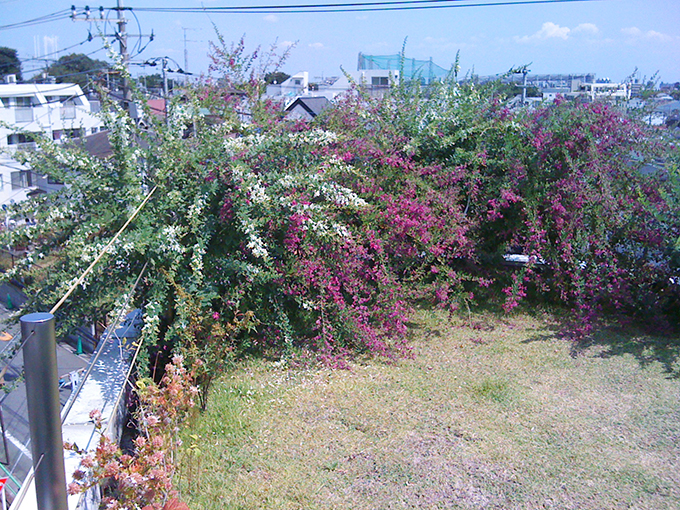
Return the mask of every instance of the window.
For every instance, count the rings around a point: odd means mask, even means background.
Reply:
[[[15,110],[15,122],[20,123],[26,123],[34,121],[33,108],[29,107],[16,107]]]
[[[13,190],[30,187],[32,186],[33,178],[31,171],[19,171],[15,172],[11,172],[11,182]]]
[[[30,97],[16,97],[15,99],[15,103],[17,107],[31,107],[32,105],[32,98]]]
[[[14,145],[33,142],[34,141],[23,133],[15,133],[7,136],[7,141],[8,145]]]
[[[372,83],[371,81],[372,86],[377,87],[385,87],[389,86],[389,81],[388,77],[372,77]]]
[[[63,131],[63,136],[69,138],[80,138],[83,134],[82,130],[80,129],[67,129]]]

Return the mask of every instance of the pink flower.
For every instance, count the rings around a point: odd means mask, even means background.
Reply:
[[[72,482],[68,484],[67,491],[69,495],[73,495],[78,494],[82,491],[82,487],[77,483],[76,482]]]

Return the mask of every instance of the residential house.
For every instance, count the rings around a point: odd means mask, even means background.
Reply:
[[[286,116],[287,118],[295,120],[311,120],[313,119],[326,108],[331,105],[330,101],[324,96],[320,96],[316,97],[299,97],[293,101],[290,105],[285,108]]]
[[[286,97],[291,98],[307,94],[309,91],[309,73],[305,71],[294,74],[280,84],[267,85],[267,95],[271,97]]]

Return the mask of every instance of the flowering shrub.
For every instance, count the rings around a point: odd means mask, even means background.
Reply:
[[[548,289],[555,298],[578,310],[579,320],[588,318],[602,309],[619,310],[628,315],[668,314],[667,304],[658,299],[668,293],[678,293],[669,279],[676,269],[668,255],[670,243],[677,238],[679,225],[663,220],[671,205],[663,196],[668,174],[662,170],[644,176],[640,171],[641,164],[634,158],[639,155],[659,153],[660,147],[654,146],[651,135],[610,107],[601,104],[571,105],[563,102],[537,111],[523,119],[523,130],[515,142],[522,146],[515,151],[517,157],[507,159],[513,170],[513,180],[502,182],[508,190],[517,190],[518,202],[507,205],[517,210],[512,230],[513,242],[520,244],[533,259],[545,261],[546,270],[541,273],[535,272],[536,266],[531,264],[523,276]]]
[[[409,282],[409,291],[425,290],[433,302],[441,302],[454,309],[475,296],[503,301],[503,308],[510,310],[530,293],[542,295],[576,311],[570,333],[586,334],[598,312],[615,310],[630,315],[677,321],[678,286],[673,278],[679,269],[671,254],[680,226],[674,212],[678,197],[667,170],[644,174],[639,171],[645,161],[662,153],[657,134],[638,125],[613,108],[602,104],[575,104],[562,101],[531,111],[510,112],[488,92],[472,85],[444,82],[431,89],[428,96],[401,88],[381,101],[354,94],[327,116],[326,122],[341,134],[340,156],[362,168],[367,176],[348,184],[380,211],[378,231],[395,273]],[[504,254],[520,251],[527,256],[528,264],[513,271],[504,264]]]
[[[178,467],[177,453],[180,442],[178,433],[194,403],[194,399],[198,392],[197,388],[190,385],[191,376],[183,366],[183,358],[175,356],[172,363],[168,364],[160,386],[149,380],[138,380],[136,393],[139,403],[136,414],[139,435],[134,440],[135,451],[131,454],[122,453],[118,446],[105,434],[100,411],[96,410],[89,414],[100,434],[99,444],[93,452],[82,452],[74,444],[65,444],[66,448],[83,454],[80,469],[73,474],[74,481],[68,485],[68,494],[78,494],[97,484],[104,484],[105,492],[102,502],[103,507],[111,510],[120,509],[161,509],[169,499],[176,496],[173,490],[173,476]]]
[[[596,315],[607,310],[677,322],[678,260],[674,246],[679,237],[677,170],[640,174],[641,164],[661,152],[657,134],[642,128],[611,107],[560,102],[531,111],[508,111],[490,89],[449,79],[426,89],[402,84],[382,98],[370,98],[357,87],[313,123],[285,121],[261,96],[257,56],[245,52],[242,42],[228,50],[223,43],[214,56],[228,83],[248,82],[251,90],[245,103],[215,82],[186,92],[183,103],[175,105],[167,127],[158,126],[145,149],[134,140],[146,136],[113,106],[103,109],[115,152],[107,162],[42,139],[42,152],[28,156],[33,167],[67,182],[70,186],[30,204],[38,224],[9,234],[8,244],[33,244],[33,259],[51,255],[50,270],[33,270],[32,307],[55,302],[118,230],[147,189],[156,189],[154,197],[59,313],[66,327],[125,306],[128,298],[143,310],[148,371],[158,377],[172,353],[181,352],[194,364],[203,407],[212,380],[242,354],[270,348],[289,353],[300,347],[313,350],[322,360],[335,365],[352,353],[363,352],[389,357],[403,352],[409,307],[418,301],[454,310],[488,300],[510,310],[526,297],[538,296],[574,310],[575,333],[586,333]],[[506,266],[504,255],[521,251],[529,262],[518,269]],[[130,297],[130,285],[145,263],[149,269]],[[251,107],[252,123],[241,123],[243,107]]]

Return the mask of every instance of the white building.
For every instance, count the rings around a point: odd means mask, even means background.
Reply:
[[[309,72],[303,71],[291,76],[286,80],[280,84],[267,85],[267,95],[271,97],[277,97],[294,98],[298,96],[306,95],[309,91]]]
[[[17,151],[37,147],[30,135],[41,133],[55,140],[64,140],[88,135],[101,131],[102,123],[94,113],[99,110],[99,101],[89,101],[77,84],[17,84],[11,75],[6,77],[5,83],[0,84],[0,207],[24,200],[34,193],[49,192],[62,186],[48,177],[39,175],[13,158]]]
[[[623,100],[628,101],[631,97],[631,91],[629,85],[625,83],[580,83],[577,92],[588,97],[590,101],[609,100]]]
[[[347,93],[352,87],[352,82],[374,97],[382,97],[389,88],[399,81],[399,71],[380,69],[370,69],[344,74],[338,77],[330,77],[313,84],[309,82],[309,73],[305,71],[297,73],[280,84],[267,85],[267,96],[284,101],[284,106],[288,107],[294,103],[297,98],[312,97],[324,97],[330,101],[343,94]]]
[[[99,109],[99,102],[89,101],[77,84],[20,84],[14,83],[11,75],[6,78],[6,83],[0,84],[0,121],[12,127],[0,126],[0,151],[11,152],[35,146],[27,133],[42,133],[55,140],[85,136],[97,132],[101,129],[101,121],[94,115]]]

